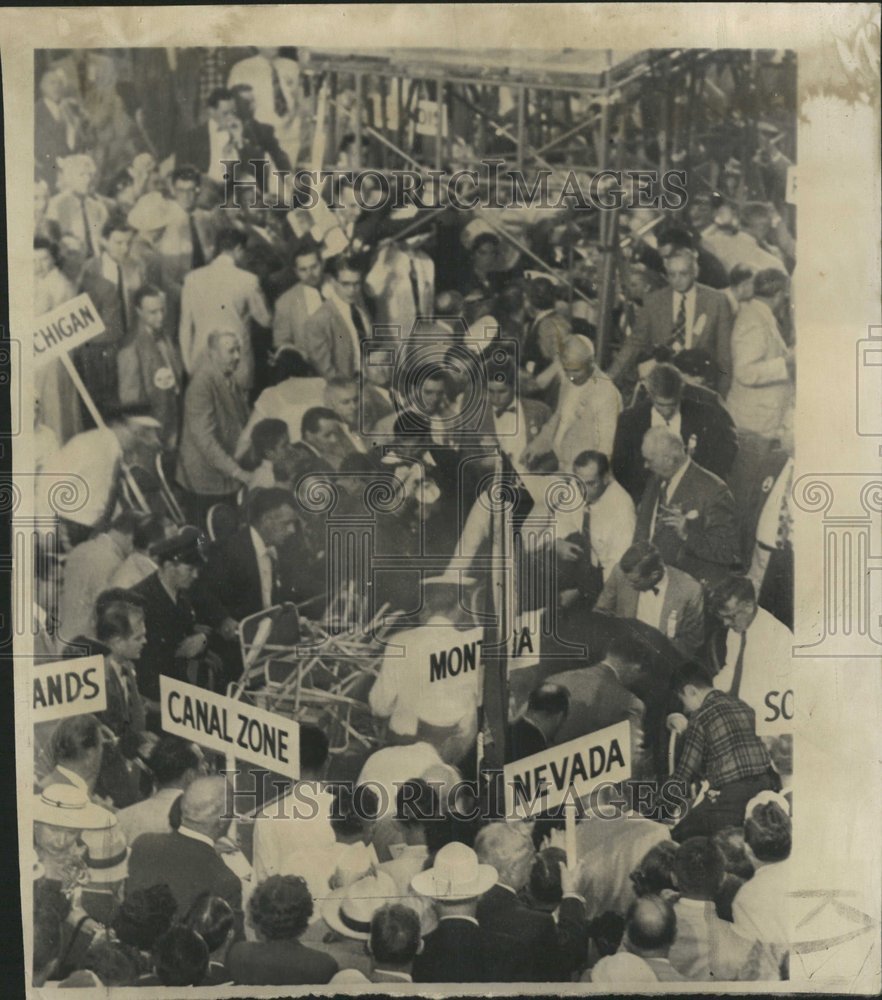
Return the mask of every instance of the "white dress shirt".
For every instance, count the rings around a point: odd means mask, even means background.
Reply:
[[[178,828],[178,832],[182,835],[190,839],[209,845],[214,851],[216,842],[206,835],[182,825]]]
[[[273,874],[290,874],[301,871],[304,854],[328,851],[336,846],[336,838],[330,821],[334,800],[332,794],[315,782],[301,781],[296,792],[292,791],[281,799],[266,806],[255,818],[253,834],[253,858],[254,884],[258,885]]]
[[[220,183],[224,182],[226,168],[222,161],[226,159],[235,159],[237,151],[234,145],[229,131],[220,128],[213,119],[208,119],[208,125],[210,145],[210,162],[208,174],[211,179]]]
[[[681,300],[685,299],[685,317],[684,348],[689,349],[692,343],[693,330],[695,318],[697,291],[696,285],[694,283],[686,293],[673,292],[672,317],[675,324],[680,310]]]
[[[255,528],[251,526],[250,533],[257,559],[260,576],[262,601],[264,609],[270,607],[272,603],[273,584],[275,573],[274,559],[275,555],[275,547],[267,547],[262,538]]]
[[[666,632],[665,625],[662,621],[662,613],[669,580],[669,576],[666,572],[661,580],[654,587],[640,592],[638,599],[636,618],[641,621],[664,633]]]
[[[521,472],[525,471],[520,459],[528,444],[528,434],[522,403],[513,401],[511,405],[501,414],[497,415],[496,411],[493,412],[493,420],[496,437],[502,450],[508,457],[516,471]]]
[[[561,462],[561,469],[570,472],[569,465],[576,456],[571,449],[565,448],[565,439],[571,430],[578,430],[578,451],[589,449],[611,455],[618,418],[622,410],[621,395],[609,377],[596,369],[583,385],[575,385],[567,379],[562,380],[559,407],[560,416],[553,440],[553,448]]]
[[[683,464],[671,478],[668,482],[666,492],[667,502],[668,506],[678,486],[691,462],[691,459],[687,458]],[[649,536],[650,540],[654,535],[659,506],[659,500],[657,500],[651,523]]]
[[[789,909],[789,897],[794,888],[790,859],[779,862],[761,865],[755,872],[753,877],[742,885],[735,896],[732,906],[733,921],[736,932],[744,937],[787,947],[792,940],[793,933]]]
[[[682,416],[679,409],[668,422],[653,406],[651,412],[651,428],[662,427],[679,436],[681,435]]]
[[[604,581],[632,542],[636,524],[636,515],[633,502],[625,489],[612,479],[602,495],[590,505],[590,526],[592,562],[601,567]],[[577,511],[562,512],[557,515],[557,538],[563,538],[582,531],[584,507],[580,507]]]

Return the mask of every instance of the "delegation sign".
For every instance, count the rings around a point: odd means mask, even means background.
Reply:
[[[34,666],[32,677],[32,716],[35,723],[57,720],[84,713],[99,713],[107,708],[105,665],[103,655],[94,655]]]
[[[165,676],[160,676],[161,726],[164,731],[224,754],[233,756],[294,779],[300,778],[299,757],[299,726],[295,721],[241,702]]]
[[[84,292],[36,319],[33,334],[34,362],[38,367],[56,359],[87,342],[92,338],[105,332],[105,326],[89,295]]]

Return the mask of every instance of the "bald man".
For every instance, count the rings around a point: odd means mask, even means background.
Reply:
[[[543,456],[553,452],[559,471],[571,472],[574,457],[587,450],[599,452],[607,456],[611,456],[618,418],[623,409],[621,395],[612,382],[596,365],[594,346],[586,336],[576,334],[566,339],[560,351],[560,362],[564,377],[556,411],[542,430],[526,448],[523,456],[528,465],[534,465]]]
[[[520,826],[497,822],[484,827],[477,836],[475,848],[479,861],[497,868],[498,880],[479,900],[477,912],[478,921],[491,940],[499,980],[506,982],[543,982],[566,981],[585,962],[587,933],[584,898],[575,891],[576,873],[561,864],[561,885],[563,892],[556,924],[552,914],[528,907],[519,896],[529,880],[535,857],[532,840]]]
[[[227,833],[231,820],[228,785],[225,778],[218,775],[195,779],[181,795],[181,824],[178,830],[170,833],[147,833],[137,837],[131,847],[126,895],[163,883],[168,885],[178,905],[178,917],[183,918],[195,900],[204,893],[226,899],[236,915],[239,935],[242,927],[242,890],[240,880],[225,864],[215,849],[216,842]]]
[[[631,905],[627,914],[625,935],[622,947],[616,954],[601,959],[590,972],[586,972],[581,981],[600,983],[615,983],[663,981],[686,981],[691,978],[677,971],[672,965],[668,956],[672,945],[677,935],[677,921],[672,904],[666,899],[652,895],[636,899]]]
[[[642,446],[643,457],[651,476],[638,506],[634,541],[651,541],[659,551],[666,565],[675,567],[712,586],[726,576],[732,567],[738,565],[738,545],[734,498],[723,481],[690,459],[680,435],[660,426],[646,431]]]

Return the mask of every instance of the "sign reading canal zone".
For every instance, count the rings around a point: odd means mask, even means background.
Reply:
[[[568,802],[573,803],[604,782],[614,783],[631,778],[630,722],[624,721],[506,765],[504,769],[506,817],[528,817]]]
[[[163,730],[208,748],[268,769],[294,779],[299,778],[299,726],[295,721],[171,678],[160,676],[161,724]]]
[[[88,295],[83,293],[36,319],[33,337],[33,344],[35,364],[39,367],[67,353],[105,331],[105,327],[97,310]]]

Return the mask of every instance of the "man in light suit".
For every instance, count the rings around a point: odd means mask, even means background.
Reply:
[[[403,244],[390,242],[380,249],[376,261],[366,277],[365,290],[375,303],[378,324],[400,327],[400,336],[408,337],[418,316],[432,315],[434,299],[435,269],[432,259],[424,252],[408,245],[410,241],[405,240]],[[414,238],[418,241],[425,239],[422,235]]]
[[[667,427],[682,437],[688,453],[698,464],[722,478],[728,475],[738,451],[738,438],[732,419],[714,394],[692,387],[684,392],[684,377],[673,364],[663,363],[654,366],[644,381],[648,397],[623,411],[618,420],[612,458],[612,466],[617,481],[638,501],[645,488],[648,475],[639,450],[648,428],[658,426]]]
[[[34,111],[35,139],[34,149],[35,157],[35,168],[38,178],[46,181],[51,192],[57,191],[58,160],[75,152],[79,132],[77,113],[70,100],[64,98],[65,77],[55,69],[48,69],[40,79],[40,97],[35,104]]]
[[[609,377],[596,367],[593,343],[584,335],[573,335],[565,341],[560,356],[564,377],[560,398],[554,414],[522,454],[528,465],[534,465],[542,456],[552,453],[556,458],[556,467],[562,471],[570,471],[575,457],[585,450],[597,451],[608,456],[612,453],[616,424],[622,409],[622,397]]]
[[[178,435],[183,369],[177,349],[165,334],[164,325],[166,312],[164,294],[152,285],[144,285],[133,295],[133,308],[137,326],[135,336],[118,354],[119,397],[122,405],[137,404],[149,404],[151,414],[161,425],[160,436],[166,448],[174,449]]]
[[[297,284],[283,293],[276,301],[273,322],[273,345],[276,350],[282,347],[292,347],[306,358],[307,351],[305,328],[307,320],[320,309],[325,300],[324,273],[322,258],[318,246],[302,245],[295,251],[293,263]]]
[[[665,428],[651,428],[644,437],[642,453],[652,474],[638,507],[635,541],[651,540],[658,549],[665,564],[686,571],[700,582],[715,583],[738,563],[738,537],[733,497],[723,481],[698,465],[688,457],[681,437]]]
[[[217,239],[217,256],[211,263],[188,274],[183,285],[179,331],[179,342],[183,363],[188,374],[193,375],[205,350],[208,336],[214,330],[225,330],[236,334],[240,343],[241,363],[236,370],[236,381],[242,388],[251,389],[254,377],[254,357],[250,324],[254,323],[267,328],[272,324],[270,314],[256,275],[241,268],[246,238],[239,230],[229,229],[220,233]]]
[[[307,319],[304,330],[304,343],[306,358],[325,379],[354,377],[361,369],[361,343],[371,337],[371,320],[360,304],[363,276],[362,267],[352,258],[342,255],[335,258],[329,267],[331,279],[328,283],[324,303]]]
[[[754,279],[754,298],[742,304],[732,335],[733,383],[726,402],[737,427],[771,438],[781,437],[793,399],[794,350],[786,345],[780,333],[776,313],[786,302],[789,282],[785,273],[772,269],[758,272]]]
[[[551,418],[551,411],[545,404],[537,400],[517,397],[517,372],[513,363],[493,372],[488,372],[487,391],[487,401],[489,405],[484,408],[481,432],[497,443],[510,460],[514,469],[519,472],[526,472],[526,466],[522,459],[527,446],[533,442]]]
[[[659,630],[688,658],[694,657],[705,641],[704,600],[701,585],[688,574],[673,567],[666,567],[657,548],[651,542],[641,541],[633,544],[623,555],[608,577],[596,605],[596,610],[608,611],[621,618],[635,618]]]
[[[719,372],[717,390],[725,397],[731,382],[731,356],[730,341],[732,326],[732,313],[724,294],[696,282],[697,264],[695,253],[687,248],[677,248],[664,260],[669,286],[649,294],[637,318],[634,331],[621,348],[610,370],[610,377],[618,383],[625,378],[642,353],[650,354],[656,346],[669,346],[675,350],[692,348],[706,351],[716,362]]]
[[[247,405],[241,390],[233,378],[241,357],[240,340],[234,332],[212,332],[207,337],[208,350],[186,391],[184,401],[184,415],[176,474],[177,482],[190,494],[191,512],[195,523],[202,525],[209,507],[220,502],[235,503],[236,493],[242,484],[248,485],[252,476],[238,465],[233,457],[240,434],[248,419]]]
[[[59,192],[50,199],[46,211],[46,219],[57,223],[62,235],[75,237],[82,248],[84,257],[94,257],[100,250],[100,238],[109,214],[107,206],[93,191],[97,168],[91,156],[84,154],[74,154],[62,159],[59,163],[60,175],[58,179]]]

